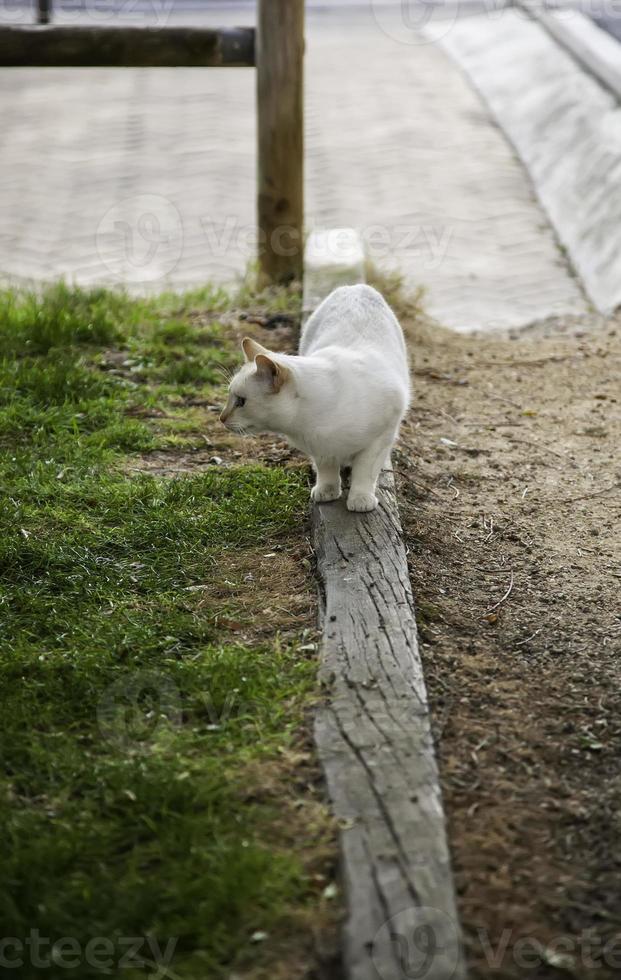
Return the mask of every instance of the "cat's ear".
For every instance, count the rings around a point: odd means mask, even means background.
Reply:
[[[276,393],[280,390],[288,378],[289,372],[283,365],[279,364],[264,354],[261,353],[256,356],[255,361],[258,377],[269,385],[272,391]]]
[[[254,361],[259,379],[268,384],[271,390],[276,393],[282,388],[289,374],[288,370],[282,365],[273,360],[271,352],[252,338],[246,337],[242,341],[242,348],[247,362]]]
[[[258,354],[262,354],[268,356],[270,355],[270,351],[253,339],[246,336],[242,341],[242,347],[246,362],[254,361]]]

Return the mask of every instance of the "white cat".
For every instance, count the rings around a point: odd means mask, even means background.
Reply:
[[[317,308],[303,329],[298,356],[271,352],[248,337],[241,342],[246,361],[230,382],[228,401],[220,417],[228,428],[239,433],[275,432],[285,435],[290,443],[312,458],[317,476],[311,497],[317,502],[333,501],[341,496],[340,467],[351,466],[351,480],[347,503],[349,511],[366,512],[377,507],[376,484],[382,467],[387,460],[409,401],[409,375],[404,337],[396,317],[379,292],[366,284],[336,288]]]

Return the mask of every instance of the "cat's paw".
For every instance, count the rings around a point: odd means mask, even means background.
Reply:
[[[333,484],[322,484],[321,486],[317,485],[314,486],[311,491],[311,497],[314,502],[317,503],[333,501],[339,499],[341,495],[341,489],[339,485]]]
[[[378,505],[378,500],[374,493],[366,492],[350,493],[347,500],[347,509],[354,512],[368,512],[374,510]]]

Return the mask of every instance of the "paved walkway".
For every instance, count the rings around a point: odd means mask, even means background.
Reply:
[[[308,19],[307,98],[307,226],[352,225],[360,229],[377,264],[402,271],[408,283],[427,287],[430,312],[458,330],[520,325],[545,316],[585,310],[582,292],[569,272],[521,165],[464,77],[439,47],[367,10],[311,12]],[[0,168],[0,275],[13,280],[47,280],[61,276],[80,283],[125,283],[132,289],[184,288],[210,280],[227,281],[241,274],[254,248],[254,74],[251,69],[169,70],[0,70],[0,112],[4,136]],[[236,13],[218,14],[217,21],[241,22]]]
[[[497,121],[510,137],[535,184],[539,196],[595,308],[606,315],[621,305],[621,88],[614,94],[556,42],[547,27],[518,10],[506,11],[499,22],[475,15],[460,22],[446,40],[449,52],[459,62],[488,103]],[[584,53],[587,41],[598,66],[609,64],[614,69],[614,83],[621,82],[621,47],[578,11],[570,18],[556,15],[554,27],[572,42],[578,41]],[[514,98],[524,74],[532,81],[527,98]],[[547,24],[553,15],[546,15]]]

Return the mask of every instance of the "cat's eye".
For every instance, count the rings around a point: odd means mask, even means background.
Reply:
[[[246,397],[236,396],[236,399],[235,406],[240,408],[244,406],[246,402]]]

